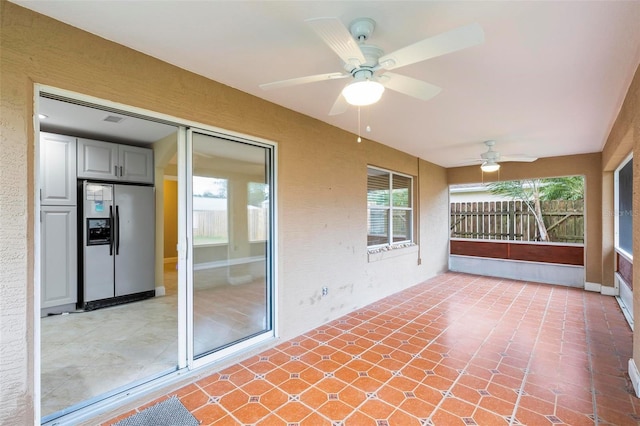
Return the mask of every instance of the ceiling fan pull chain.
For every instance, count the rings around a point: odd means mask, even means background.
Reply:
[[[360,129],[361,125],[361,108],[362,107],[358,106],[358,129],[357,134],[358,132],[357,142],[360,143],[361,143]]]

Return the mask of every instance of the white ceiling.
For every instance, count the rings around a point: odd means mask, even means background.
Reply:
[[[452,167],[485,151],[484,140],[495,139],[502,155],[556,156],[601,151],[640,60],[640,1],[477,1],[473,2],[389,1],[104,1],[12,0],[18,4],[256,96],[357,134],[357,110],[354,106],[340,116],[327,115],[346,80],[327,81],[269,91],[260,90],[259,84],[307,75],[342,71],[340,60],[303,21],[311,17],[339,17],[346,26],[356,17],[372,17],[378,24],[369,42],[378,45],[387,53],[433,35],[476,22],[484,28],[485,43],[393,71],[432,83],[444,90],[427,103],[387,90],[379,103],[362,109],[362,135],[443,166]],[[363,131],[366,124],[371,126],[370,134]]]

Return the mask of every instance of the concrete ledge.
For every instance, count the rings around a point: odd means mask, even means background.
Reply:
[[[584,277],[584,266],[578,266],[554,264],[513,260],[484,258],[472,256],[450,255],[449,260],[449,268],[451,271],[505,278],[551,284],[556,284],[580,288],[584,288],[585,284]]]

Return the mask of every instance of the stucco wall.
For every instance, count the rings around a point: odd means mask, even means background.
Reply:
[[[640,211],[640,167],[640,161],[636,160],[640,158],[640,66],[636,71],[635,75],[625,98],[623,105],[611,131],[603,151],[603,164],[605,177],[609,175],[611,171],[618,167],[622,161],[632,152],[634,157],[633,172],[633,210],[634,214],[633,233],[633,253],[640,253],[640,226],[637,218]],[[633,285],[635,290],[633,295],[634,317],[637,321],[640,316],[640,290],[640,274],[634,272]],[[633,357],[636,367],[640,366],[640,327],[636,326],[634,330],[633,349]],[[608,212],[615,213],[616,207],[611,199],[604,207]],[[612,191],[613,179],[609,178]],[[613,249],[613,238],[611,238],[611,249]],[[613,234],[612,223],[609,227]]]
[[[445,169],[367,140],[357,145],[354,135],[220,84],[6,2],[0,0],[1,29],[0,180],[0,281],[0,423],[5,424],[33,424],[34,420],[34,281],[34,153],[33,108],[34,82],[275,141],[278,145],[279,274],[278,278],[280,333],[283,338],[289,338],[368,303],[422,281],[446,269],[447,243],[447,196]],[[419,177],[419,241],[421,251],[407,250],[400,256],[369,263],[366,248],[366,164],[373,164]],[[329,297],[319,298],[321,286],[329,286]]]
[[[452,168],[447,170],[448,184],[487,182],[494,180],[510,180],[543,177],[550,177],[570,175],[583,175],[585,179],[585,208],[586,216],[585,225],[586,229],[585,240],[585,267],[586,281],[597,284],[612,285],[612,279],[608,279],[603,275],[602,260],[602,192],[601,153],[596,153],[579,155],[547,158],[542,158],[530,163],[502,163],[500,171],[496,173],[482,173],[479,166]]]

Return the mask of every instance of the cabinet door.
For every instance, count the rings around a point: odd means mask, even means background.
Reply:
[[[40,151],[41,191],[40,196],[42,205],[75,205],[77,197],[76,180],[76,139],[72,137],[42,132],[40,135]]]
[[[113,180],[117,179],[118,171],[117,167],[118,153],[118,145],[111,143],[86,139],[78,139],[77,172],[78,178],[84,178]]]
[[[77,302],[77,211],[75,206],[41,206],[41,308],[47,308]]]
[[[153,183],[154,179],[153,150],[147,148],[143,148],[132,146],[118,145],[119,155],[118,166],[122,168],[119,171],[119,180],[123,181],[141,183]]]

